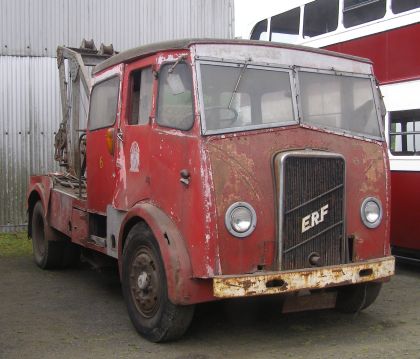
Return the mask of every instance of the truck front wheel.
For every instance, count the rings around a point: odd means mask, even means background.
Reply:
[[[365,283],[348,286],[339,289],[337,297],[336,305],[336,309],[342,312],[347,313],[355,313],[360,311],[368,307],[375,301],[379,294],[383,283],[377,283],[373,282],[371,283]]]
[[[166,276],[160,251],[151,231],[144,223],[137,223],[130,232],[123,252],[122,275],[122,289],[130,318],[137,331],[147,339],[153,342],[162,342],[177,339],[183,335],[191,323],[194,311],[194,306],[181,306],[173,304],[168,297]]]
[[[41,269],[51,269],[67,267],[73,265],[78,262],[80,255],[80,248],[67,240],[47,224],[45,218],[45,213],[41,201],[38,201],[33,208],[32,217],[32,237],[33,253],[35,262]]]

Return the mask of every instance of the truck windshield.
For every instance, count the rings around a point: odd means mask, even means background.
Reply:
[[[300,71],[299,74],[300,95],[303,122],[321,127],[342,130],[371,137],[381,137],[377,113],[373,93],[374,89],[370,78],[364,77],[342,76],[331,74],[326,74]]]
[[[299,86],[295,89],[291,71],[281,68],[258,66],[247,64],[231,64],[211,62],[201,62],[200,67],[202,95],[201,99],[203,110],[203,134],[222,133],[263,128],[283,126],[297,123],[296,109],[301,108],[301,121],[307,124],[340,132],[347,132],[368,137],[382,138],[374,96],[375,89],[370,76],[352,76],[333,73],[315,72],[303,69],[297,72]]]
[[[295,122],[294,109],[292,98],[290,71],[274,68],[258,67],[244,64],[224,65],[213,64],[201,64],[200,68],[202,81],[205,127],[205,133],[229,132],[236,130],[276,126]]]

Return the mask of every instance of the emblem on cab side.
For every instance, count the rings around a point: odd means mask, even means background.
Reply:
[[[140,159],[139,158],[139,147],[138,143],[134,141],[135,142],[132,142],[130,149],[130,167],[129,171],[132,172],[139,172]]]
[[[303,233],[319,224],[323,222],[327,213],[328,213],[328,209],[329,205],[327,204],[326,204],[317,211],[315,211],[308,215],[302,218],[302,232],[300,233]]]

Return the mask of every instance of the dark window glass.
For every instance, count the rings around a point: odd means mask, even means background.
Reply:
[[[299,7],[288,11],[284,13],[279,14],[271,18],[271,30],[270,37],[271,41],[282,42],[286,42],[290,43],[294,42],[298,39],[299,35],[300,9]]]
[[[386,10],[386,0],[344,0],[343,23],[346,28],[358,25],[382,18],[385,16]]]
[[[174,128],[182,130],[188,130],[192,127],[194,119],[192,93],[192,80],[190,67],[185,63],[177,63],[174,68],[174,64],[167,64],[162,67],[159,74],[158,114],[157,117],[157,123],[162,126]]]
[[[148,123],[151,109],[152,99],[152,87],[153,81],[152,70],[150,67],[145,69],[134,71],[131,75],[131,101],[130,105],[131,107],[130,116],[127,122],[131,125],[140,124],[144,124]]]
[[[305,5],[304,18],[303,33],[304,37],[311,37],[319,35],[330,32],[336,30],[338,23],[338,12],[339,0],[319,0]]]
[[[389,113],[390,128],[389,135],[389,144],[390,150],[393,155],[420,155],[420,109],[414,109],[416,110],[394,111]]]
[[[116,118],[118,101],[119,89],[120,82],[118,77],[113,77],[95,85],[92,91],[90,103],[89,124],[89,129],[93,130],[112,126],[114,123]]]
[[[251,37],[249,37],[253,40],[268,40],[267,25],[268,22],[267,19],[266,19],[257,23],[254,27],[251,33]]]
[[[420,0],[392,0],[392,4],[391,5],[393,13],[397,14],[403,12],[414,9],[420,7]]]

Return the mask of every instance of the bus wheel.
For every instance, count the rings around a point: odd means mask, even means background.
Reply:
[[[336,305],[336,309],[342,312],[347,313],[355,313],[360,311],[368,307],[375,301],[379,294],[383,283],[377,283],[373,282],[371,283],[365,283],[354,285],[344,287],[339,289],[337,297]]]
[[[122,289],[130,318],[137,331],[148,340],[154,342],[162,342],[177,339],[183,335],[191,323],[194,311],[194,305],[184,306],[175,305],[168,299],[166,276],[158,245],[152,234],[151,230],[143,223],[134,225],[127,238],[127,242],[123,250],[122,277]]]
[[[36,264],[43,269],[52,269],[68,267],[78,263],[80,256],[80,247],[68,241],[67,238],[56,231],[46,223],[44,210],[41,201],[38,201],[34,207],[32,217],[32,242],[34,259]]]

